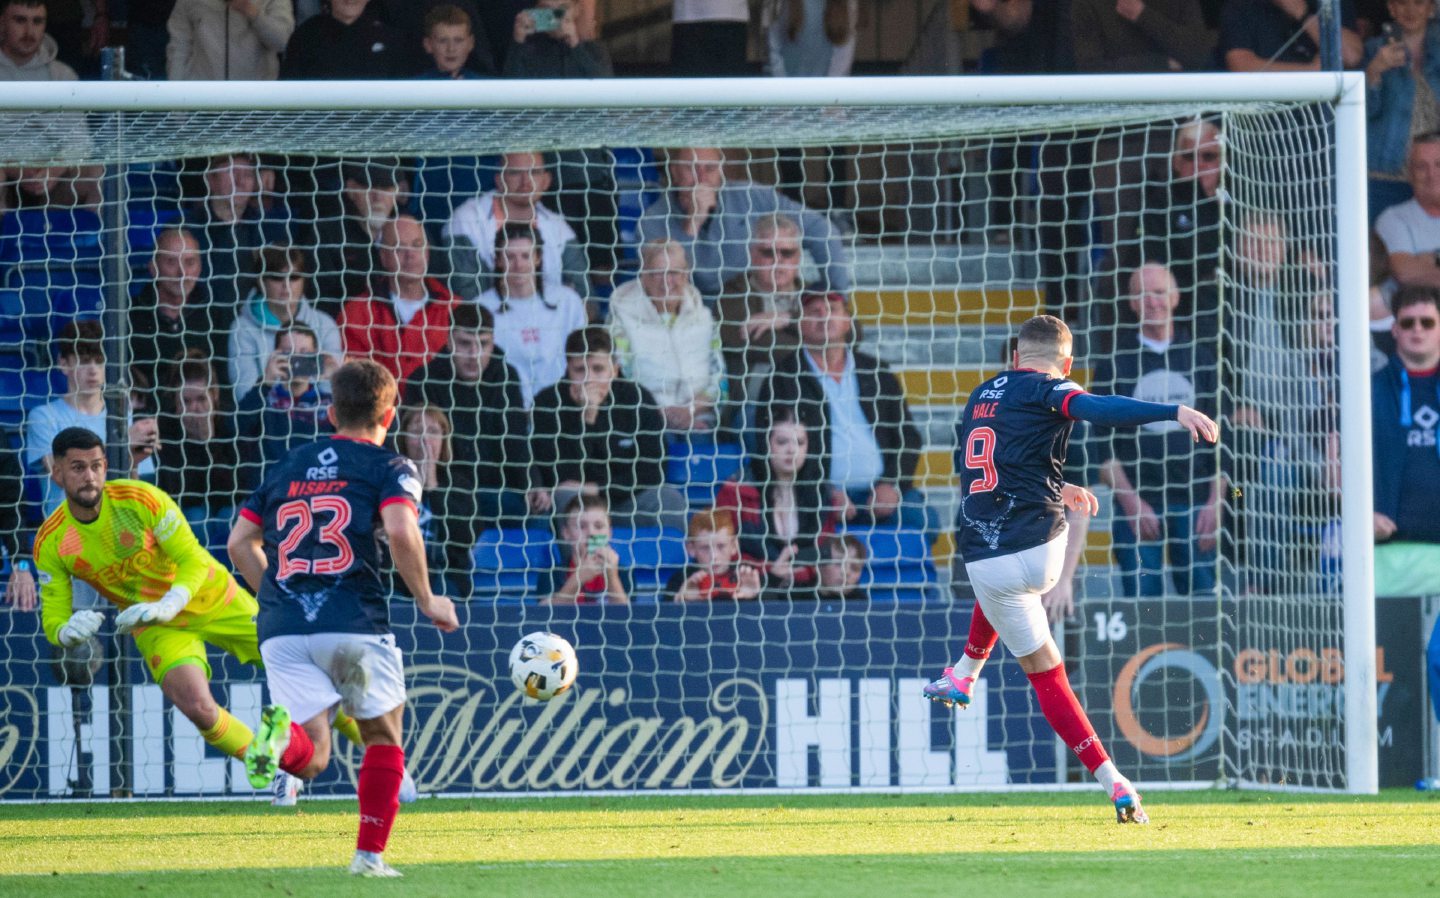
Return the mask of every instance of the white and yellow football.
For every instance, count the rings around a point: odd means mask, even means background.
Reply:
[[[569,689],[575,680],[578,670],[578,663],[574,649],[566,639],[552,632],[536,631],[522,637],[511,650],[509,658],[509,672],[516,686],[529,698],[546,702]]]

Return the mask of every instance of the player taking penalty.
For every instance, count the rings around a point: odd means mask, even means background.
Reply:
[[[1067,536],[1064,509],[1097,514],[1099,502],[1086,488],[1063,482],[1062,469],[1074,420],[1112,427],[1176,420],[1198,440],[1217,441],[1219,428],[1209,417],[1187,406],[1145,402],[1119,396],[1094,397],[1068,378],[1073,362],[1071,332],[1061,319],[1046,315],[1030,319],[1021,326],[1013,368],[987,381],[972,392],[961,427],[961,507],[958,546],[978,598],[962,658],[922,690],[926,698],[949,705],[968,706],[973,685],[999,637],[1016,657],[1033,685],[1044,717],[1111,797],[1119,822],[1148,823],[1137,792],[1110,760],[1070,686],[1059,650],[1051,635],[1040,597],[1057,583],[1064,561]]]
[[[245,663],[260,664],[255,625],[256,601],[200,544],[173,499],[149,484],[133,480],[106,481],[107,463],[103,441],[86,427],[63,429],[51,442],[52,478],[66,498],[37,531],[34,552],[41,587],[42,625],[51,643],[74,648],[97,634],[105,618],[98,610],[73,611],[73,582],[80,580],[122,609],[116,619],[117,632],[131,632],[151,674],[165,696],[195,725],[207,743],[229,756],[242,757],[253,735],[248,727],[215,702],[210,691],[206,643],[222,649]],[[284,781],[277,781],[277,803],[294,804],[294,796]],[[358,739],[352,720],[341,719],[336,722]]]
[[[365,750],[357,780],[360,818],[356,852],[349,871],[360,876],[400,876],[382,858],[398,809],[404,766],[402,723],[406,696],[402,659],[389,623],[387,592],[379,574],[377,529],[384,531],[397,569],[420,609],[443,633],[459,628],[453,602],[431,592],[417,510],[423,488],[413,463],[381,446],[396,413],[397,386],[389,372],[371,360],[347,362],[331,376],[332,403],[329,414],[337,435],[295,449],[271,469],[264,482],[243,506],[228,542],[230,557],[247,582],[259,592],[258,630],[272,704],[266,707],[245,761],[252,783],[267,781],[278,768],[308,781],[325,769],[330,756],[329,718],[338,704],[357,719]]]

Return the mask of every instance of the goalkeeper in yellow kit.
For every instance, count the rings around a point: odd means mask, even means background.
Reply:
[[[255,622],[257,602],[199,542],[174,501],[159,489],[138,480],[106,481],[107,466],[103,442],[87,428],[73,427],[61,431],[52,442],[52,479],[64,490],[65,500],[42,524],[35,538],[34,557],[40,584],[43,629],[50,642],[71,648],[96,635],[105,617],[95,610],[73,611],[72,582],[80,579],[122,609],[114,622],[118,633],[132,632],[147,666],[166,697],[197,727],[206,742],[227,755],[241,759],[254,734],[249,727],[216,703],[210,690],[206,642],[249,664],[260,665]],[[287,777],[276,783],[277,803],[293,804],[295,785]],[[358,744],[360,740],[353,720],[337,715],[335,727]]]

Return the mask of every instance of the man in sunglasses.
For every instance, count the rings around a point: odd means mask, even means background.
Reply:
[[[749,392],[774,366],[777,359],[790,353],[799,345],[800,298],[804,287],[801,274],[802,256],[802,236],[799,222],[790,215],[778,212],[760,218],[752,225],[747,268],[727,281],[718,304],[721,339],[729,382],[729,398],[734,409],[742,409]]]
[[[1440,518],[1434,511],[1440,504],[1440,444],[1437,440],[1437,426],[1440,422],[1440,298],[1440,289],[1422,286],[1402,287],[1393,298],[1395,353],[1385,368],[1372,375],[1372,410],[1376,596],[1405,596],[1433,594],[1440,579]],[[1436,626],[1428,645],[1426,665],[1430,697],[1440,718],[1440,625]]]

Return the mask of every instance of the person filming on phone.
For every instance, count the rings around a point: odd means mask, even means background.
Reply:
[[[1436,0],[1392,0],[1386,5],[1393,20],[1384,24],[1381,34],[1366,41],[1364,69],[1366,78],[1367,154],[1369,173],[1369,204],[1371,225],[1385,209],[1410,199],[1413,193],[1406,176],[1407,149],[1411,136],[1440,128],[1440,108],[1436,101],[1440,91],[1440,24],[1434,20]]]
[[[268,355],[261,380],[240,398],[237,409],[237,430],[240,436],[242,473],[239,481],[247,489],[253,489],[261,481],[268,466],[282,458],[293,448],[334,432],[326,414],[331,401],[327,377],[336,365],[336,358],[321,352],[315,331],[302,323],[293,323],[276,334],[272,350]]]
[[[611,62],[603,46],[595,41],[581,39],[574,0],[538,0],[534,8],[523,10],[516,15],[513,32],[514,45],[508,50],[502,76],[509,78],[592,78],[611,77],[613,73]]]

